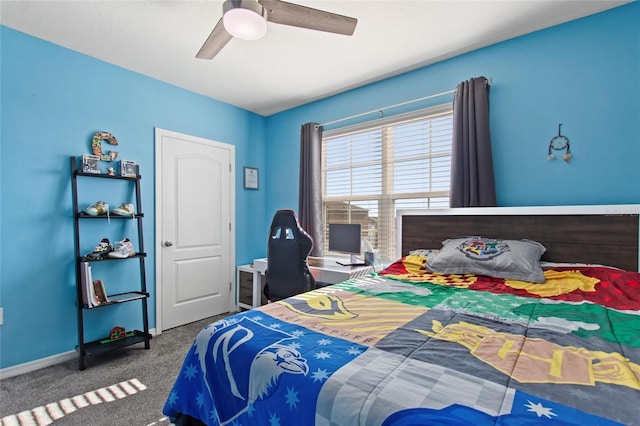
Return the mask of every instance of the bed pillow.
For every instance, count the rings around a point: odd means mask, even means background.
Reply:
[[[426,267],[431,271],[442,274],[466,274],[483,275],[539,283],[546,281],[540,263],[540,259],[546,248],[538,242],[529,240],[499,240],[477,236],[444,240],[442,249],[438,255],[428,259]]]
[[[426,258],[431,258],[436,256],[441,251],[438,249],[417,249],[409,252],[409,255],[417,255],[422,256]]]

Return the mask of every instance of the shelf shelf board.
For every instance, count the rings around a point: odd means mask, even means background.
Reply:
[[[105,342],[108,338],[98,340],[91,342],[84,343],[84,355],[89,355],[91,356],[104,354],[109,352],[149,340],[152,338],[152,334],[145,334],[144,332],[137,330],[132,330],[133,335],[118,339]]]
[[[89,262],[91,263],[107,261],[119,261],[123,260],[139,258],[143,258],[147,256],[147,254],[145,253],[140,253],[141,252],[134,254],[134,255],[123,258],[119,258],[106,256],[104,258],[100,259],[88,259],[86,256],[82,256],[80,259],[81,262]]]
[[[123,216],[117,215],[108,215],[110,216],[105,215],[93,216],[83,212],[79,212],[78,214],[77,212],[77,218],[80,219],[132,219],[143,218],[144,214],[141,213],[139,214]]]
[[[141,175],[133,176],[128,176],[110,175],[103,173],[88,173],[77,170],[74,172],[76,176],[81,176],[101,178],[112,179],[128,180],[133,181],[141,179]]]
[[[109,298],[109,302],[101,303],[100,305],[92,307],[83,306],[84,309],[94,309],[112,305],[122,303],[138,300],[145,299],[151,296],[147,293],[136,291],[130,291],[132,292],[119,293],[111,295],[107,295],[107,298]]]

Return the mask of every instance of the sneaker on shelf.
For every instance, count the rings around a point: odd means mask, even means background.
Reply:
[[[97,216],[101,215],[108,214],[109,208],[109,204],[105,202],[101,201],[99,201],[94,204],[88,207],[84,210],[85,213],[92,216]]]
[[[93,250],[93,251],[85,256],[87,259],[94,260],[99,260],[105,257],[109,253],[113,250],[108,238],[103,238],[97,246]]]
[[[116,244],[114,250],[108,253],[108,257],[119,258],[126,258],[135,255],[135,252],[132,244],[128,238],[126,238]]]
[[[112,210],[111,213],[115,215],[122,216],[135,216],[135,209],[133,204],[129,203],[123,203],[118,207]]]

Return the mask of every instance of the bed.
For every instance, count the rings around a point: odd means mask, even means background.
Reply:
[[[616,206],[459,209],[397,212],[399,258],[377,273],[329,286],[224,318],[202,329],[185,359],[163,410],[177,425],[325,425],[330,426],[487,425],[559,424],[564,425],[640,425],[640,340],[639,205]],[[507,258],[507,263],[490,266],[490,262]]]

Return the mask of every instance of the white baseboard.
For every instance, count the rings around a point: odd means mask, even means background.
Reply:
[[[6,368],[0,369],[0,380],[2,380],[38,370],[47,367],[71,360],[78,357],[77,351],[73,350],[33,361]],[[149,331],[152,336],[155,336],[155,329],[150,329]]]
[[[0,370],[0,380],[5,379],[23,374],[54,365],[70,360],[78,356],[76,351],[69,351],[64,353],[59,354],[43,358],[33,361],[6,368]]]

